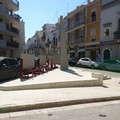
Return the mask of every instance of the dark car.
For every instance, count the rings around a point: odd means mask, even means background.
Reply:
[[[9,78],[18,77],[20,74],[20,67],[18,61],[16,59],[8,57],[0,57],[0,80],[9,79]]]
[[[74,58],[70,58],[68,61],[68,64],[71,66],[76,66],[77,62]]]
[[[107,60],[103,61],[103,63],[101,64],[101,68],[104,70],[109,70],[116,71],[120,71],[120,61],[118,60]]]

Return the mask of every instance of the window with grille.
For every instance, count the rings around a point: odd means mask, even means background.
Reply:
[[[96,28],[92,28],[91,31],[91,41],[96,41]]]

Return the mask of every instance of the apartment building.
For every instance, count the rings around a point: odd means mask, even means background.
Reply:
[[[20,55],[24,50],[25,41],[24,28],[24,23],[21,17],[17,14],[15,12],[19,10],[19,2],[16,0],[0,0],[0,56],[18,57],[20,56]]]
[[[67,14],[66,18],[65,16],[65,20],[67,23],[67,27],[66,31],[68,42],[68,53],[70,57],[74,57],[74,58],[78,59],[85,56],[85,36],[86,26],[85,28],[86,24],[86,5],[81,5],[83,6],[77,6],[77,8],[73,11]]]
[[[51,30],[51,42],[50,46],[51,48],[50,49],[52,50],[50,50],[52,54],[60,54],[60,22],[59,19],[57,23],[56,23],[54,28],[51,28],[50,32]]]
[[[28,54],[34,54],[35,57],[38,57],[38,55],[41,55],[45,53],[45,46],[42,40],[43,33],[42,29],[41,31],[36,31],[36,32],[32,37],[27,40],[26,46],[26,50]]]
[[[86,20],[87,18],[86,29],[86,51],[85,49],[86,53],[86,56],[92,58],[90,59],[95,60],[99,57],[100,60],[100,22],[101,6],[101,1],[99,0],[93,0],[92,2],[89,0],[88,1],[87,7],[87,11],[86,14],[87,12]]]
[[[35,53],[35,49],[36,45],[35,47],[36,36],[34,34],[32,37],[27,40],[26,46],[26,50],[28,54],[34,54]]]
[[[51,44],[53,39],[53,32],[55,29],[55,24],[50,24],[46,23],[48,24],[44,24],[42,28],[43,28],[43,34],[42,39],[45,44],[45,54],[48,55],[53,54],[53,52],[51,48]],[[54,39],[56,39],[55,37]]]
[[[120,59],[120,0],[102,0],[101,7],[101,32],[100,30],[101,36],[100,34],[101,42],[101,54],[102,60],[109,59],[118,59],[116,58]]]

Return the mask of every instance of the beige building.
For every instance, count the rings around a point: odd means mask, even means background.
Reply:
[[[65,19],[67,23],[67,27],[66,31],[68,42],[68,53],[70,57],[73,57],[78,59],[85,56],[85,35],[86,17],[85,19],[86,15],[86,5],[81,5],[83,6],[78,6],[75,10],[69,13],[68,14],[65,18]]]
[[[22,52],[24,51],[25,39],[24,23],[21,17],[17,14],[15,12],[19,10],[19,2],[16,0],[0,0],[0,56],[18,57],[19,57]]]

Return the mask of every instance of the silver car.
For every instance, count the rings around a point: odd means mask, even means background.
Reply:
[[[94,68],[98,68],[99,67],[99,63],[91,60],[90,58],[80,58],[77,64],[77,66],[84,66],[89,67],[93,69]]]

